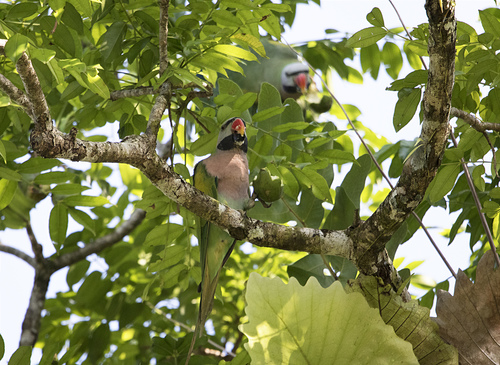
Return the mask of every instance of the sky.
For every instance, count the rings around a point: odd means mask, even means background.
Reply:
[[[284,35],[287,42],[296,43],[325,38],[325,29],[331,28],[351,34],[370,25],[366,20],[366,15],[376,6],[382,11],[386,25],[390,28],[401,26],[399,21],[388,0],[355,1],[347,0],[323,0],[321,8],[314,4],[307,6],[299,4],[293,29],[288,29]],[[420,134],[420,124],[416,118],[398,133],[393,130],[392,117],[397,97],[396,93],[385,90],[393,80],[381,69],[378,81],[373,81],[369,75],[365,75],[363,85],[350,84],[334,76],[332,90],[341,103],[356,105],[362,112],[360,120],[375,132],[384,136],[393,142],[403,139],[412,140]],[[21,330],[21,326],[28,303],[33,281],[33,270],[28,264],[10,255],[0,252],[0,332],[6,344],[6,353],[0,365],[4,365],[18,346]],[[424,260],[423,264],[416,269],[414,273],[427,275],[438,282],[449,278],[450,274],[421,230],[398,250],[396,257],[406,257],[403,266],[410,262]],[[430,230],[434,238],[455,270],[468,268],[470,251],[468,244],[468,236],[458,237],[451,246],[447,247],[447,240],[439,236],[442,229],[451,226],[457,215],[450,216],[443,209],[437,208],[425,216],[424,223],[431,227],[439,227]],[[50,255],[53,251],[48,232],[48,213],[52,207],[49,199],[45,199],[38,206],[32,217],[34,233],[44,246],[44,255]],[[457,0],[457,19],[473,26],[479,34],[482,30],[479,21],[478,9],[496,6],[493,0]],[[394,3],[407,27],[411,28],[427,21],[423,1],[393,0]],[[24,231],[0,232],[0,242],[20,249],[27,253],[32,254],[27,236]],[[67,290],[66,279],[66,270],[61,270],[52,276],[47,297],[53,297],[57,292]],[[412,71],[406,63],[399,77]],[[340,184],[341,180],[340,176],[334,181],[334,185]],[[34,365],[39,355],[34,355],[31,360]],[[359,69],[359,59],[352,64]],[[342,122],[338,122],[338,128],[345,128]],[[413,289],[411,293],[419,293]]]

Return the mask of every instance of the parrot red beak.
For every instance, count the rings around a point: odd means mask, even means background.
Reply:
[[[238,133],[242,136],[244,136],[246,128],[244,123],[240,118],[236,118],[238,119],[235,119],[232,125],[232,130]]]
[[[305,94],[308,84],[308,75],[304,73],[301,73],[295,77],[294,80],[295,84],[299,87],[303,94]]]

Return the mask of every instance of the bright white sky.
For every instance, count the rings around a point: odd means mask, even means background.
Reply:
[[[304,6],[299,4],[294,28],[285,33],[286,41],[293,43],[325,38],[324,29],[332,28],[349,34],[371,25],[366,20],[366,16],[375,6],[381,9],[387,27],[392,28],[400,26],[399,21],[388,0],[376,1],[323,0],[321,8],[316,5]],[[363,85],[353,85],[338,79],[334,80],[334,93],[341,103],[355,104],[362,112],[360,119],[365,125],[394,142],[401,139],[414,140],[419,134],[419,120],[414,120],[399,133],[395,133],[392,123],[392,117],[397,97],[396,93],[384,90],[392,81],[382,69],[378,81],[373,81],[367,74]],[[33,269],[24,262],[10,255],[0,253],[0,332],[6,342],[6,353],[0,365],[6,364],[11,355],[18,347],[22,323],[28,303],[33,282]],[[412,261],[425,260],[424,264],[417,268],[414,273],[426,275],[439,282],[450,277],[450,274],[421,230],[413,238],[398,250],[397,257],[406,257],[404,265]],[[432,213],[427,215],[424,221],[428,226],[440,228],[430,230],[433,236],[456,271],[460,268],[467,269],[470,252],[468,245],[468,235],[456,239],[452,246],[447,247],[447,240],[440,237],[439,233],[445,228],[449,228],[457,215],[450,217],[443,209],[435,209]],[[481,33],[478,10],[495,6],[494,0],[456,0],[458,20],[468,23]],[[32,215],[33,227],[39,242],[44,243],[44,255],[50,255],[53,251],[48,232],[48,213],[52,206],[46,198],[39,206],[36,213]],[[393,0],[408,28],[426,22],[424,1]],[[0,232],[0,241],[4,244],[13,246],[26,252],[32,254],[27,236],[24,231]],[[67,290],[65,269],[53,275],[47,296],[52,297],[58,292]],[[399,77],[412,71],[406,64]],[[38,362],[39,356],[34,355],[32,359],[33,364]],[[339,128],[345,127],[340,123]],[[333,183],[340,184],[340,180]]]

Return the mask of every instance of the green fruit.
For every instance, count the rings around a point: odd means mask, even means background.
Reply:
[[[278,176],[271,174],[267,168],[262,168],[253,183],[254,190],[257,195],[259,199],[265,202],[272,202],[277,200],[281,198],[283,192],[283,188],[281,178]]]
[[[328,112],[331,108],[333,104],[333,100],[331,96],[323,95],[321,101],[318,103],[312,103],[310,104],[310,108],[315,112],[320,114],[323,113]]]

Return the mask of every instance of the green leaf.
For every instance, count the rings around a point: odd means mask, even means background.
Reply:
[[[283,112],[285,108],[281,106],[274,106],[276,107],[271,107],[267,109],[260,111],[253,116],[253,121],[254,123],[258,123],[264,121],[265,121],[271,118],[279,115]]]
[[[341,185],[345,190],[346,194],[349,198],[353,204],[355,208],[360,209],[360,197],[363,190],[365,186],[365,181],[367,176],[371,169],[372,161],[369,155],[366,154],[361,156],[357,160],[359,164],[353,164],[350,170],[345,177]]]
[[[11,7],[7,15],[8,20],[9,19],[22,19],[30,17],[38,11],[38,5],[34,2],[22,2],[24,3],[19,3]]]
[[[176,239],[184,232],[184,226],[171,223],[163,224],[155,227],[148,233],[144,244],[153,246],[162,245],[166,245],[173,242]]]
[[[325,158],[332,164],[342,165],[343,164],[356,161],[356,160],[353,154],[349,152],[335,149],[331,149],[329,150],[324,150],[317,154],[318,157]]]
[[[111,288],[112,284],[109,280],[102,279],[102,273],[98,271],[94,271],[88,276],[78,290],[75,299],[82,305],[89,307],[96,305],[103,301],[109,289]]]
[[[74,29],[79,35],[83,35],[84,26],[82,21],[82,17],[71,3],[67,2],[64,7],[64,11],[61,17],[61,21],[68,26]]]
[[[75,196],[70,196],[63,199],[63,202],[69,206],[83,206],[92,207],[101,206],[109,203],[108,199],[102,196],[90,196],[79,195]]]
[[[372,78],[377,79],[380,67],[381,56],[380,55],[380,51],[377,44],[372,44],[371,46],[365,47],[360,50],[360,59],[363,72],[367,72],[369,69]]]
[[[86,213],[80,210],[73,208],[69,208],[68,210],[71,216],[77,223],[81,224],[84,228],[88,230],[95,236],[96,233],[95,228],[95,223],[91,217]]]
[[[461,169],[461,164],[454,164],[445,166],[440,169],[434,179],[431,183],[428,189],[429,198],[431,203],[435,203],[443,198],[453,187],[455,183],[457,177]]]
[[[0,334],[0,360],[2,359],[5,353],[5,343],[2,336]]]
[[[391,42],[386,42],[383,47],[381,54],[381,58],[384,63],[387,67],[386,66],[386,71],[393,79],[397,78],[401,69],[403,65],[403,61],[401,51],[397,45]]]
[[[66,238],[67,231],[68,225],[68,210],[66,206],[62,204],[56,204],[52,209],[50,214],[49,221],[49,231],[51,239],[54,243],[62,244]]]
[[[292,277],[296,279],[302,286],[306,285],[306,284],[310,277],[314,277],[323,288],[326,288],[335,282],[335,278],[330,275],[325,275],[325,271],[326,267],[324,262],[320,255],[316,254],[309,254],[298,261],[287,267],[287,272],[290,278]]]
[[[337,282],[323,289],[313,277],[303,287],[292,277],[287,285],[279,278],[268,279],[252,273],[248,281],[246,294],[248,323],[240,326],[241,331],[246,334],[249,340],[245,347],[252,359],[252,363],[261,364],[387,364],[396,361],[400,364],[418,364],[410,344],[397,337],[391,327],[384,324],[376,309],[370,308],[360,293],[346,294],[341,284]],[[335,346],[325,346],[325,344],[335,344]]]
[[[332,198],[330,192],[330,188],[327,183],[324,177],[320,175],[320,174],[313,170],[308,168],[303,168],[302,172],[309,180],[311,184],[312,191],[315,196],[322,201],[333,203]]]
[[[300,190],[300,187],[298,181],[290,170],[283,166],[279,166],[278,169],[281,175],[284,187],[284,193],[290,197],[294,199],[296,199]]]
[[[29,346],[20,346],[14,353],[11,357],[8,362],[8,365],[30,365],[31,361],[32,348]]]
[[[17,171],[22,174],[28,174],[39,173],[43,171],[48,170],[60,165],[62,163],[55,159],[47,159],[39,157],[33,157],[21,164],[17,166]]]
[[[89,187],[83,186],[79,184],[72,183],[68,183],[66,184],[59,184],[55,186],[55,187],[51,189],[52,194],[59,195],[74,195],[79,194],[84,191],[89,189]]]
[[[477,165],[479,166],[475,166],[472,172],[472,177],[474,184],[478,190],[482,192],[484,191],[486,186],[485,183],[483,176],[485,173],[485,167],[482,165]]]
[[[485,31],[485,32],[489,33],[493,35],[497,38],[500,38],[500,21],[493,15],[487,10],[480,10],[479,12],[481,23]]]
[[[70,180],[74,178],[76,176],[70,172],[62,171],[53,171],[51,172],[50,172],[38,175],[34,180],[35,183],[43,185],[56,184],[65,182]]]
[[[11,202],[17,189],[18,184],[17,181],[10,180],[4,179],[0,179],[0,210],[1,210],[8,206]]]
[[[386,30],[380,27],[369,27],[371,28],[366,28],[357,32],[352,36],[348,39],[345,46],[351,48],[360,48],[367,47],[375,43],[381,39],[387,34]]]
[[[217,137],[218,137],[217,133],[213,132],[212,133],[206,134],[202,136],[192,143],[190,150],[193,155],[198,156],[203,156],[213,152],[216,147]]]
[[[421,95],[421,91],[418,87],[413,89],[403,89],[398,92],[398,101],[396,104],[393,118],[393,122],[396,132],[400,130],[409,123],[414,116],[420,102]]]
[[[104,81],[103,81],[99,75],[91,76],[92,75],[87,75],[88,85],[89,89],[98,95],[105,100],[108,100],[110,97],[110,92],[107,86]]]
[[[327,216],[324,223],[323,228],[326,229],[339,230],[346,229],[351,226],[354,220],[355,212],[356,208],[351,200],[347,195],[344,188],[342,186],[338,186],[335,190],[335,200],[333,208]]]
[[[70,266],[67,274],[66,281],[69,287],[71,288],[83,278],[87,272],[90,266],[90,262],[87,260],[81,260],[75,264],[71,265]]]
[[[218,9],[213,12],[212,15],[213,20],[220,26],[223,27],[239,27],[243,25],[241,21],[238,17],[234,15],[230,12],[226,10]]]
[[[308,127],[310,124],[306,122],[291,122],[289,123],[284,123],[277,126],[272,129],[273,132],[281,133],[286,132],[293,129],[296,130],[302,130]]]
[[[371,12],[367,14],[366,18],[368,22],[376,27],[383,27],[385,26],[383,16],[379,8],[375,7],[374,7]]]
[[[122,50],[122,44],[126,31],[126,25],[123,21],[118,21],[113,23],[102,37],[99,42],[101,45],[101,51],[103,58],[106,62],[109,62],[116,58],[120,57]]]
[[[23,177],[19,174],[17,172],[5,167],[0,167],[0,177],[1,179],[5,179],[13,181],[20,181],[22,178]]]
[[[9,39],[5,45],[5,53],[9,58],[12,62],[16,63],[23,53],[26,52],[30,39],[25,36],[18,33],[9,38]]]
[[[218,45],[214,47],[214,50],[228,56],[236,57],[242,59],[249,61],[257,61],[257,57],[251,52],[239,47],[231,45],[218,44]]]
[[[244,111],[248,109],[254,105],[257,99],[257,94],[255,93],[249,92],[244,94],[234,101],[233,108],[236,110]]]

